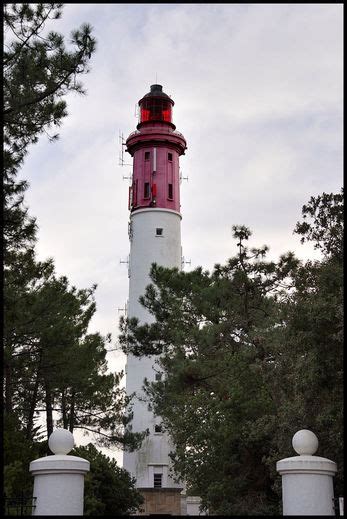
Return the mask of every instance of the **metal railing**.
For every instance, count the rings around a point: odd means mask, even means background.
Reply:
[[[344,498],[342,497],[336,497],[338,498],[333,498],[333,502],[335,514],[335,517],[340,517],[344,516]]]
[[[142,133],[138,130],[136,130],[131,133],[130,134],[128,137],[128,139],[135,135],[140,134],[138,133]]]
[[[184,137],[182,133],[176,130],[175,129],[172,133],[175,135],[179,136],[183,138],[184,138]]]
[[[169,131],[169,133],[171,133],[180,137],[184,138],[183,134],[180,132],[176,130],[172,130],[174,131]],[[128,139],[132,137],[141,133],[139,130],[135,130],[129,134]]]
[[[4,496],[4,516],[29,516],[33,515],[33,512],[36,506],[36,497],[28,497],[23,494],[19,497],[10,497]]]

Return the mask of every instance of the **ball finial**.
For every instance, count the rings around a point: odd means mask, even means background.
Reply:
[[[319,442],[317,437],[312,431],[305,429],[296,432],[293,437],[292,441],[292,445],[295,451],[300,455],[313,455],[317,451]]]
[[[65,429],[60,428],[55,430],[50,436],[48,441],[48,445],[51,451],[55,454],[61,454],[65,455],[69,453],[73,449],[74,445],[74,438],[72,433]]]

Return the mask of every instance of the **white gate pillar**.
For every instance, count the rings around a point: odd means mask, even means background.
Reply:
[[[335,516],[334,505],[333,477],[336,473],[337,469],[336,463],[328,459],[312,455],[316,452],[318,445],[318,439],[314,433],[305,429],[299,431],[293,436],[292,443],[294,450],[300,455],[277,461],[276,468],[282,477],[282,485],[283,515],[318,515]]]
[[[89,471],[90,465],[89,461],[79,457],[68,455],[74,445],[74,437],[68,430],[62,429],[56,429],[49,438],[48,444],[50,449],[54,454],[49,456],[43,457],[30,463],[29,470],[34,477],[34,487],[33,491],[34,503],[33,515],[57,515],[68,516],[83,515],[84,483],[85,474]]]

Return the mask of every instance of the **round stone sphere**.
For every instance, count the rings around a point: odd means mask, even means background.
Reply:
[[[61,454],[65,455],[69,453],[73,449],[74,445],[74,439],[73,434],[69,431],[65,429],[60,428],[53,431],[49,438],[48,443],[49,449],[55,454]]]
[[[293,437],[292,441],[292,445],[295,451],[300,455],[313,455],[317,451],[319,442],[317,436],[313,432],[309,430],[304,429],[296,432]]]

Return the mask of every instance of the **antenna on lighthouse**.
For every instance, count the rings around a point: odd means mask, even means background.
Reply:
[[[120,146],[119,157],[119,165],[122,166],[132,166],[132,164],[128,163],[125,162],[124,157],[124,148],[126,145],[125,139],[124,138],[123,134],[119,129],[119,142]],[[127,178],[129,177],[124,177]]]
[[[128,266],[128,276],[130,279],[130,257],[129,254],[126,260],[120,260],[119,263],[122,264],[127,264]]]
[[[180,182],[181,184],[182,180],[187,180],[188,182],[188,175],[187,177],[183,177],[182,174],[181,168],[179,171],[179,176]]]
[[[181,268],[183,269],[185,264],[189,264],[191,267],[191,260],[186,260],[184,256],[182,258],[181,264]]]
[[[118,308],[118,313],[123,312],[124,312],[125,316],[127,316],[128,306],[128,301],[126,301],[124,305],[124,308]]]
[[[126,260],[120,260],[119,263],[122,264],[129,264],[129,255]]]

